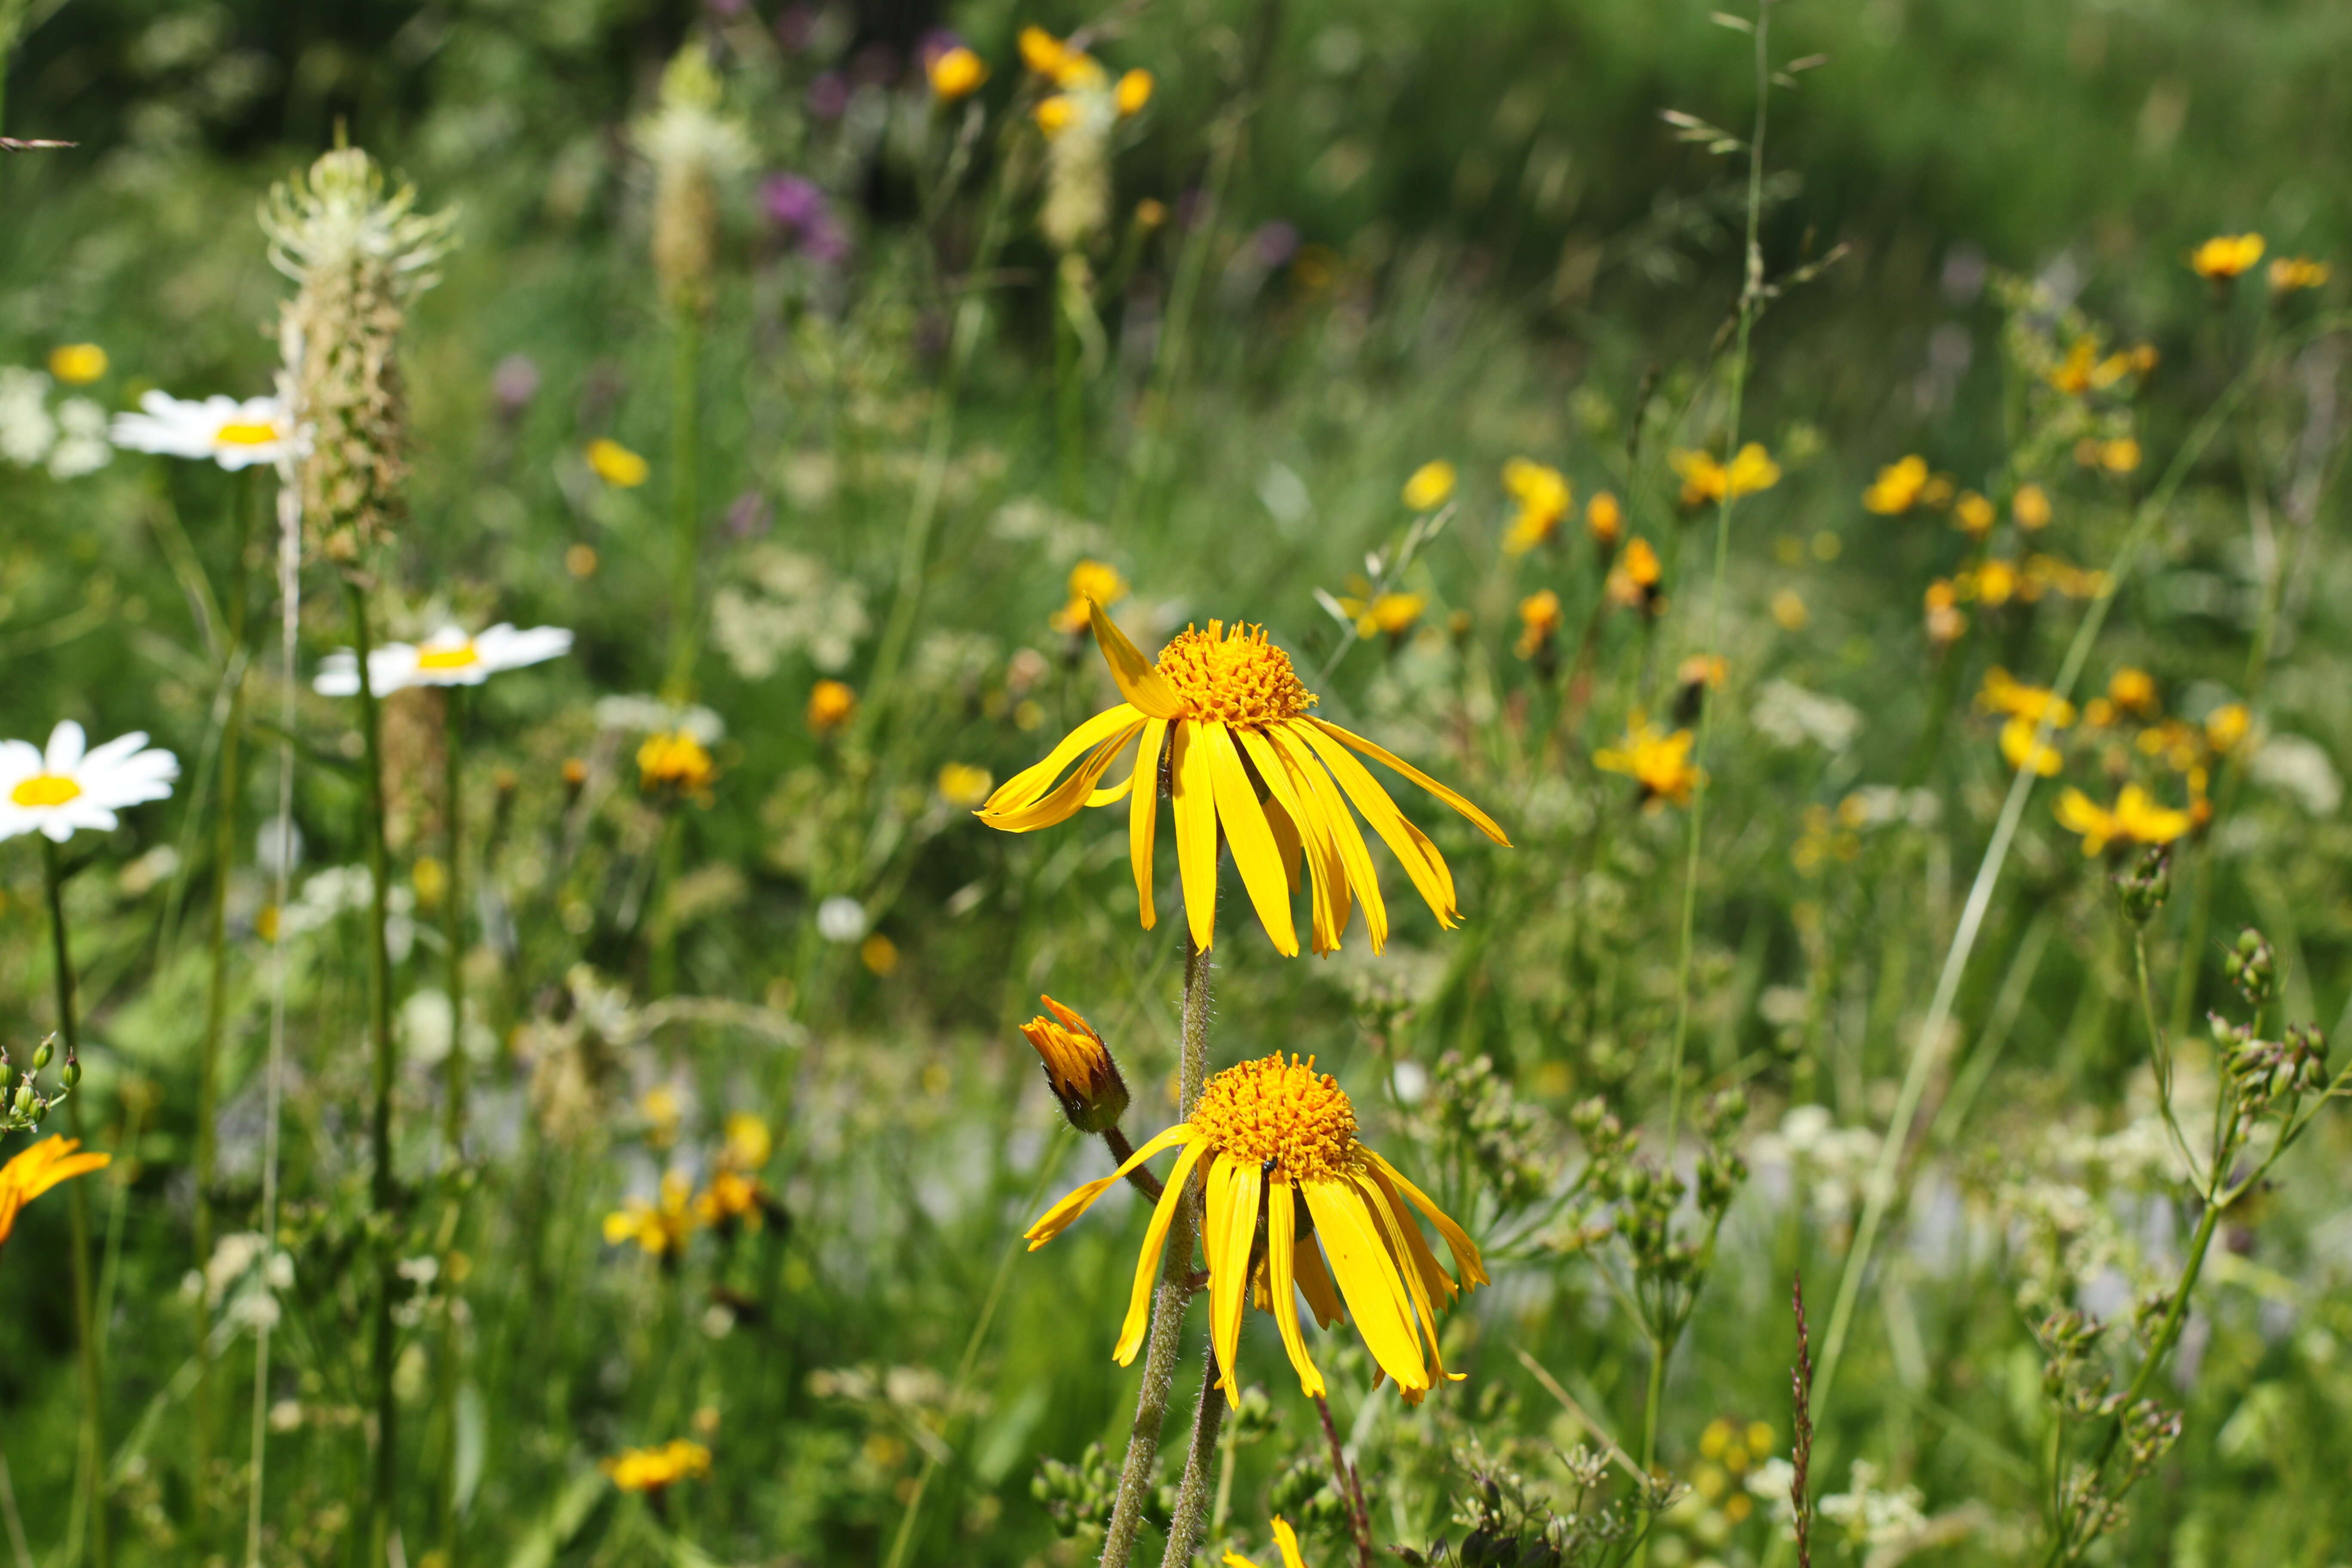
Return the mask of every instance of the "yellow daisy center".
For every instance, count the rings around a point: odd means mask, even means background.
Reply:
[[[419,651],[417,662],[420,669],[446,670],[468,668],[480,661],[474,643],[470,638],[454,647],[423,648]]]
[[[1205,633],[1190,626],[1163,647],[1156,666],[1159,673],[1171,684],[1184,705],[1184,716],[1243,728],[1258,728],[1302,715],[1318,700],[1299,682],[1288,655],[1270,643],[1263,628],[1236,623],[1229,634],[1221,621],[1212,620]]]
[[[68,803],[83,794],[81,787],[74,779],[59,774],[44,773],[25,779],[11,789],[10,799],[16,805],[26,807],[56,806]]]
[[[259,447],[271,444],[279,438],[275,426],[268,422],[233,422],[222,426],[217,432],[215,440],[224,445]]]
[[[1213,1145],[1234,1157],[1278,1168],[1291,1179],[1328,1180],[1354,1167],[1356,1121],[1349,1100],[1330,1075],[1315,1073],[1311,1063],[1276,1054],[1234,1067],[1211,1077],[1188,1121]]]

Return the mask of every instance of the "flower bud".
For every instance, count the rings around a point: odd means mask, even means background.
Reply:
[[[1038,1053],[1048,1081],[1072,1126],[1085,1134],[1097,1134],[1115,1128],[1129,1104],[1129,1092],[1102,1037],[1084,1017],[1046,995],[1041,999],[1052,1016],[1038,1016],[1021,1026],[1021,1031]]]
[[[2169,846],[2152,847],[2113,879],[2125,914],[2134,924],[2143,925],[2161,909],[2170,894]]]
[[[44,1038],[37,1047],[33,1058],[33,1070],[37,1072],[46,1069],[52,1058],[54,1051],[54,1036]]]
[[[61,1081],[68,1089],[78,1087],[81,1078],[81,1068],[77,1058],[68,1056],[61,1073]]]

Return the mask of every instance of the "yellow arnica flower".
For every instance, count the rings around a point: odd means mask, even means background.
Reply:
[[[1927,633],[1931,642],[1938,647],[1948,646],[1966,631],[1967,616],[1957,608],[1958,592],[1950,580],[1937,579],[1930,584],[1923,595]]]
[[[54,1135],[22,1151],[0,1166],[0,1245],[6,1242],[24,1206],[64,1181],[103,1168],[110,1163],[110,1153],[79,1152],[79,1141]]]
[[[1285,1520],[1276,1515],[1272,1521],[1272,1532],[1280,1558],[1281,1568],[1306,1568],[1295,1531]],[[1221,1568],[1259,1568],[1258,1564],[1237,1552],[1226,1552]]]
[[[1148,69],[1133,68],[1122,74],[1117,81],[1114,90],[1114,100],[1118,115],[1126,117],[1137,114],[1150,102],[1154,88],[1154,78]]]
[[[1586,528],[1591,537],[1605,550],[1613,547],[1623,531],[1623,513],[1621,504],[1612,492],[1602,489],[1589,500],[1585,514]]]
[[[2063,760],[2059,752],[2045,742],[2037,743],[2038,721],[2021,715],[2008,719],[2000,731],[2000,744],[2003,758],[2012,769],[2029,769],[2041,776],[2053,776],[2060,771]]]
[[[2052,507],[2046,492],[2038,484],[2027,483],[2019,487],[2013,496],[2011,505],[2012,517],[2020,529],[2029,531],[2037,531],[2048,525],[2052,516]]]
[[[1702,450],[1682,450],[1670,453],[1669,464],[1684,482],[1681,499],[1685,507],[1696,507],[1712,500],[1717,502],[1757,493],[1777,485],[1782,472],[1761,444],[1750,442],[1740,447],[1727,465],[1718,462],[1712,455]]]
[[[656,1448],[625,1449],[619,1455],[602,1461],[600,1468],[622,1491],[657,1493],[683,1479],[708,1477],[711,1468],[711,1452],[702,1445],[687,1439],[675,1439]]]
[[[1973,537],[1981,538],[1990,532],[1997,518],[1996,510],[1989,500],[1976,491],[1970,490],[1960,493],[1954,509],[1955,526]]]
[[[1442,458],[1422,464],[1408,479],[1402,489],[1402,501],[1410,509],[1418,512],[1434,511],[1451,497],[1457,480],[1457,471],[1454,464]]]
[[[674,793],[707,799],[716,766],[707,748],[693,735],[684,730],[650,735],[642,744],[637,754],[641,788],[648,793]]]
[[[1026,1233],[1032,1251],[1055,1237],[1134,1167],[1167,1149],[1181,1151],[1146,1234],[1114,1360],[1129,1364],[1140,1346],[1169,1228],[1196,1174],[1204,1180],[1203,1240],[1210,1275],[1212,1342],[1228,1401],[1238,1403],[1237,1353],[1244,1300],[1270,1312],[1307,1395],[1326,1391],[1297,1321],[1299,1290],[1325,1329],[1350,1314],[1377,1365],[1409,1402],[1417,1402],[1445,1373],[1440,1354],[1434,1311],[1465,1289],[1488,1283],[1476,1245],[1421,1191],[1357,1138],[1351,1102],[1330,1076],[1277,1052],[1212,1076],[1189,1118],[1144,1143],[1114,1173],[1081,1186],[1051,1208]],[[1447,1277],[1407,1207],[1408,1202],[1435,1226],[1452,1255],[1455,1274]]]
[[[731,1168],[744,1172],[755,1172],[764,1167],[772,1154],[773,1136],[768,1121],[757,1113],[737,1112],[728,1116],[724,1128],[724,1144],[719,1158]]]
[[[1687,728],[1669,734],[1637,716],[1620,748],[1603,748],[1594,752],[1593,763],[1601,770],[1631,776],[1640,784],[1644,809],[1654,809],[1667,803],[1685,806],[1704,773],[1688,761],[1696,738]]]
[[[989,72],[985,62],[970,47],[959,45],[940,52],[929,61],[927,75],[935,99],[944,103],[959,100],[976,91],[987,79]]]
[[[716,1229],[740,1226],[750,1232],[761,1229],[770,1200],[761,1182],[724,1164],[713,1172],[709,1185],[694,1200],[694,1215],[700,1225]]]
[[[1662,577],[1662,564],[1653,547],[1643,538],[1636,537],[1628,544],[1622,555],[1604,580],[1604,592],[1610,600],[1626,607],[1655,611],[1658,607],[1658,589]]]
[[[1073,637],[1087,632],[1090,626],[1089,601],[1109,607],[1129,597],[1130,586],[1115,567],[1094,559],[1082,559],[1072,569],[1067,579],[1067,603],[1048,618],[1053,629]]]
[[[1354,617],[1358,637],[1368,639],[1380,633],[1397,637],[1417,622],[1426,606],[1425,596],[1415,594],[1384,593],[1368,601],[1342,597],[1339,602],[1343,611]]]
[[[1518,606],[1518,615],[1522,624],[1522,631],[1516,647],[1517,653],[1523,658],[1532,658],[1555,637],[1561,626],[1563,617],[1561,602],[1554,590],[1545,589],[1524,598]]]
[[[58,345],[48,356],[48,369],[58,381],[68,384],[88,384],[100,379],[108,372],[110,358],[100,346],[91,343]]]
[[[1080,724],[1038,763],[1006,782],[976,814],[992,826],[1016,833],[1057,825],[1084,806],[1129,801],[1131,862],[1143,928],[1156,924],[1151,866],[1164,763],[1175,825],[1178,865],[1191,937],[1202,952],[1213,942],[1220,829],[1267,935],[1286,956],[1298,952],[1291,907],[1303,858],[1312,884],[1312,949],[1319,954],[1337,949],[1357,899],[1375,952],[1386,944],[1387,915],[1369,852],[1349,807],[1361,814],[1389,847],[1444,928],[1460,919],[1452,875],[1433,843],[1407,819],[1356,753],[1369,757],[1432,793],[1502,846],[1510,841],[1491,819],[1465,798],[1368,740],[1309,714],[1316,699],[1298,680],[1289,658],[1257,627],[1211,621],[1205,633],[1189,626],[1150,662],[1097,605],[1091,606],[1094,636],[1126,700]],[[1097,790],[1097,781],[1139,736],[1136,763],[1126,781]]]
[[[2155,679],[2146,671],[2134,667],[2123,667],[2114,672],[2108,683],[2107,696],[2114,707],[2126,712],[2147,717],[2156,716],[2159,706]]]
[[[990,793],[993,781],[992,773],[987,768],[973,764],[950,763],[940,767],[935,783],[940,797],[950,805],[959,809],[970,809],[981,804]]]
[[[646,459],[615,441],[606,437],[601,437],[590,443],[586,450],[586,459],[592,470],[605,482],[617,488],[631,489],[643,485],[649,477],[650,469]]]
[[[1930,480],[1930,471],[1925,458],[1912,454],[1881,468],[1871,485],[1866,488],[1862,498],[1865,510],[1879,515],[1892,516],[1903,514],[1918,503]]]
[[[2119,839],[2147,846],[2169,844],[2188,833],[2192,822],[2189,812],[2160,805],[2138,784],[2125,785],[2113,810],[2099,806],[2076,788],[2063,791],[2054,809],[2061,826],[2082,836],[2085,856],[2097,856],[2112,841]]]
[[[2052,714],[2053,728],[2063,729],[2072,724],[2075,717],[2074,706],[2050,690],[2019,682],[2003,668],[1997,666],[1988,668],[1976,701],[1979,710],[2000,712],[2038,723],[2046,712]]]
[[[2244,704],[2232,702],[2215,709],[2205,720],[2206,741],[2216,754],[2225,754],[2235,749],[2251,731],[2251,713]]]
[[[1032,113],[1041,133],[1050,140],[1066,129],[1076,118],[1076,105],[1067,94],[1055,94],[1039,101]]]
[[[1048,1082],[1072,1127],[1091,1136],[1116,1127],[1129,1105],[1129,1092],[1102,1037],[1082,1016],[1047,995],[1040,998],[1051,1016],[1040,1015],[1019,1027],[1039,1056]]]
[[[804,716],[809,728],[821,736],[835,733],[846,725],[856,713],[857,701],[855,690],[840,679],[819,679],[812,688]]]
[[[681,1255],[697,1220],[690,1204],[691,1187],[684,1174],[672,1171],[663,1176],[656,1203],[649,1204],[638,1197],[626,1200],[623,1208],[607,1214],[603,1223],[603,1234],[607,1246],[623,1246],[633,1242],[649,1256],[669,1262]]]
[[[1023,27],[1016,42],[1024,65],[1034,72],[1047,77],[1061,88],[1100,86],[1104,73],[1098,63],[1082,50],[1073,48],[1039,26],[1032,26]]]
[[[2331,270],[2328,264],[2305,258],[2281,258],[2273,261],[2268,271],[2269,283],[2274,293],[2282,294],[2322,287],[2329,280]]]
[[[1517,502],[1518,510],[1505,535],[1503,549],[1508,556],[1523,555],[1552,537],[1572,503],[1572,486],[1559,470],[1524,458],[1514,458],[1506,464],[1502,476],[1505,489]]]
[[[2263,237],[2256,232],[2234,236],[2216,236],[2201,243],[2190,256],[2189,266],[2200,277],[2219,280],[2233,279],[2249,270],[2260,260],[2264,249]]]

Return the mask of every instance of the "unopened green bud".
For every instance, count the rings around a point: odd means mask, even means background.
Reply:
[[[37,1072],[47,1068],[52,1059],[54,1048],[54,1036],[45,1037],[36,1048],[33,1058],[33,1069]]]
[[[82,1070],[78,1058],[69,1057],[61,1072],[61,1080],[68,1089],[77,1088],[81,1080]]]

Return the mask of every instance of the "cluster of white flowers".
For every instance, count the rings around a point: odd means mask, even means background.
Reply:
[[[1864,720],[1860,710],[1843,700],[1804,689],[1777,677],[1759,686],[1750,713],[1750,721],[1760,733],[1782,747],[1794,748],[1811,742],[1832,752],[1843,752],[1852,746],[1861,732]]]
[[[846,668],[870,626],[862,589],[854,582],[835,577],[820,560],[803,553],[774,547],[761,547],[747,552],[743,565],[749,582],[721,586],[711,602],[711,639],[744,679],[762,679],[774,673],[787,655],[803,652],[816,669],[831,675]]]
[[[1817,1214],[1829,1224],[1844,1222],[1862,1195],[1880,1151],[1880,1135],[1864,1127],[1839,1127],[1827,1107],[1803,1104],[1789,1110],[1777,1131],[1759,1135],[1750,1154],[1759,1164],[1781,1164],[1809,1183],[1809,1196]]]
[[[52,477],[62,479],[79,477],[107,466],[113,452],[107,437],[107,416],[100,405],[87,397],[67,396],[51,408],[48,395],[53,384],[48,374],[19,366],[0,366],[0,458],[21,468],[44,467]]]

